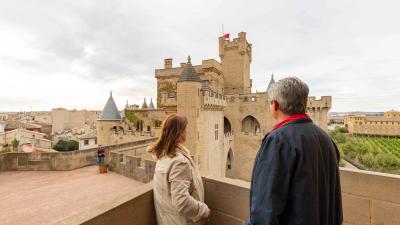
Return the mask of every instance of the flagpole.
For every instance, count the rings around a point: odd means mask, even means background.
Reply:
[[[224,34],[224,25],[222,23],[222,37]]]

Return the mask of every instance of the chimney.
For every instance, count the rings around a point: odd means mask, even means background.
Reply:
[[[164,59],[164,68],[167,69],[172,68],[172,58],[166,58],[168,59]]]

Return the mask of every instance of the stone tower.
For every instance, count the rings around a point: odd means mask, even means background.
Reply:
[[[187,62],[177,82],[177,114],[181,115],[186,116],[188,120],[187,131],[186,143],[185,144],[191,152],[194,157],[195,155],[195,161],[197,160],[198,152],[197,153],[198,129],[198,121],[200,106],[200,98],[201,80],[191,62],[190,55]]]
[[[97,121],[97,134],[98,144],[104,146],[114,144],[111,140],[112,135],[113,131],[117,129],[116,126],[117,122],[121,121],[121,115],[118,109],[112,96],[112,92],[110,92],[110,95],[108,101],[107,101],[101,114]]]
[[[219,37],[219,55],[221,60],[222,68],[225,80],[224,94],[246,94],[251,93],[252,82],[250,78],[250,64],[252,60],[252,45],[247,42],[245,31],[238,34],[239,38],[235,38],[231,41],[223,37]]]

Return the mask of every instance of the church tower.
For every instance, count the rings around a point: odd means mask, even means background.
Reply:
[[[224,78],[224,95],[237,94],[246,94],[251,93],[252,82],[250,78],[250,64],[252,60],[252,45],[247,42],[245,31],[238,34],[238,38],[234,38],[233,41],[229,40],[224,37],[219,37],[219,54],[221,61]]]
[[[194,67],[192,66],[190,57],[189,55],[187,63],[184,68],[178,80],[177,85],[177,114],[179,115],[186,116],[188,120],[186,141],[185,144],[195,158],[195,162],[198,155],[197,148],[198,138],[198,120],[200,107],[201,105],[200,98],[201,80]]]

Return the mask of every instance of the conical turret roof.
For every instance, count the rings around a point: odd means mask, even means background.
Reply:
[[[144,101],[141,107],[141,109],[147,109],[148,107],[148,106],[146,102],[146,98],[144,98]]]
[[[121,120],[121,115],[118,109],[112,96],[112,92],[110,92],[110,96],[105,105],[101,114],[99,118],[99,120]]]
[[[201,82],[201,80],[195,69],[192,65],[190,56],[189,55],[188,60],[182,73],[178,81],[194,81]]]
[[[275,82],[273,73],[271,76],[271,79],[269,83],[267,89],[267,93],[269,90]]]
[[[148,107],[151,109],[154,109],[155,107],[153,103],[152,99],[152,97]]]

